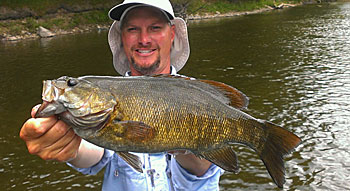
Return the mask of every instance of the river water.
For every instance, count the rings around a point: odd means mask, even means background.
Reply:
[[[293,154],[286,157],[286,179],[285,190],[348,190],[350,186],[350,138],[350,13],[350,2],[303,6],[253,15],[197,22],[191,22],[189,28],[191,55],[188,63],[180,73],[189,76],[220,81],[231,85],[243,91],[250,99],[248,113],[258,118],[267,119],[288,129],[300,136],[303,141]],[[85,34],[62,36],[50,39],[34,40],[11,43],[0,42],[0,190],[101,190],[103,173],[93,176],[86,176],[76,172],[64,164],[51,161],[44,161],[28,153],[25,144],[18,136],[21,126],[28,117],[32,106],[41,102],[42,80],[56,78],[62,75],[77,76],[92,74],[97,75],[116,75],[111,64],[112,58],[107,44],[106,31]],[[246,147],[236,146],[241,169],[238,174],[226,173],[221,177],[220,190],[279,190],[273,183],[264,166],[256,154]]]

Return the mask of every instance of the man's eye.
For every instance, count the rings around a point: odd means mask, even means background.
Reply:
[[[152,26],[151,29],[154,30],[160,30],[162,28],[159,26]]]
[[[127,28],[127,31],[132,32],[132,31],[136,31],[137,29],[135,27],[134,27]]]

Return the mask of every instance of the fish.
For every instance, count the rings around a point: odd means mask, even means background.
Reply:
[[[177,75],[156,75],[152,76],[133,76],[129,77],[107,76],[84,76],[75,78],[66,76],[53,80],[44,80],[42,98],[43,102],[34,117],[46,117],[55,115],[73,128],[76,134],[86,140],[101,147],[115,151],[123,159],[136,170],[142,173],[142,164],[139,158],[131,152],[148,153],[153,153],[184,150],[190,152],[215,164],[225,170],[231,172],[238,173],[239,169],[237,156],[232,145],[239,144],[247,146],[257,153],[263,162],[276,185],[281,188],[285,182],[284,156],[291,153],[300,144],[301,139],[290,131],[266,120],[257,119],[245,112],[249,103],[249,98],[236,88],[220,82]]]

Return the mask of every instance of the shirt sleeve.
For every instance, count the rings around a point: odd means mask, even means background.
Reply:
[[[224,170],[223,170],[214,164],[212,164],[204,175],[199,177],[190,173],[180,166],[177,161],[173,158],[172,158],[170,162],[171,179],[175,191],[201,190],[206,191],[212,191],[219,190],[219,180],[222,173],[223,175]]]
[[[91,175],[96,175],[99,171],[105,167],[108,162],[112,159],[114,153],[115,152],[107,149],[104,149],[104,153],[100,161],[96,164],[88,168],[78,168],[74,166],[68,162],[67,165],[70,166],[76,170],[84,174]]]

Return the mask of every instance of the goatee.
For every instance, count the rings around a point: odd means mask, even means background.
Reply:
[[[141,73],[141,74],[146,75],[154,74],[155,71],[159,68],[160,64],[160,57],[156,58],[158,59],[150,65],[146,67],[143,67],[136,64],[134,59],[131,56],[131,63],[134,69]]]

